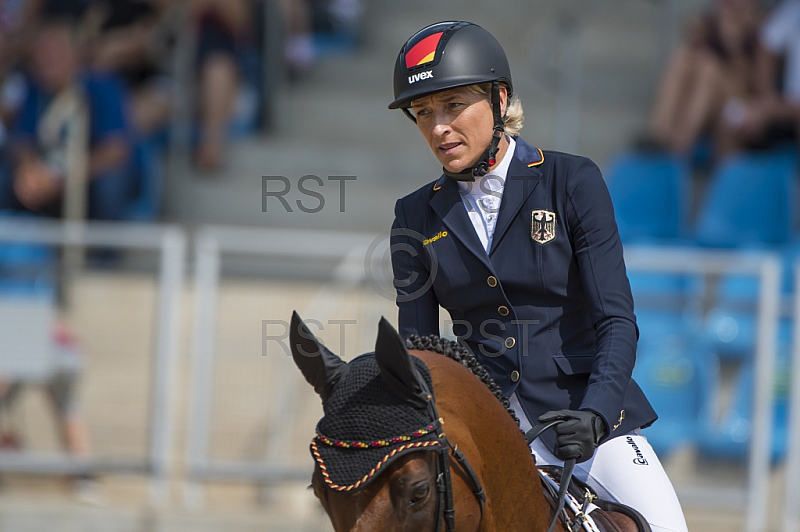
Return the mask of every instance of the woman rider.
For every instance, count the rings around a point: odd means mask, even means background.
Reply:
[[[610,198],[598,167],[588,158],[534,148],[518,136],[523,118],[522,106],[514,94],[509,65],[502,47],[489,32],[470,22],[440,22],[420,30],[403,45],[395,65],[393,109],[401,109],[412,119],[443,168],[443,176],[396,202],[392,238],[392,257],[401,336],[439,334],[439,306],[448,310],[459,341],[471,350],[502,388],[526,430],[534,423],[557,419],[565,421],[531,445],[538,464],[557,464],[572,457],[579,462],[574,473],[596,490],[601,497],[627,504],[642,513],[654,531],[686,532],[687,526],[673,487],[642,431],[658,418],[632,375],[638,334],[631,293]]]

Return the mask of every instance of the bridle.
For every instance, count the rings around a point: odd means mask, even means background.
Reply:
[[[418,379],[426,396],[426,401],[429,414],[437,421],[437,437],[441,447],[437,450],[436,471],[437,503],[436,516],[436,532],[441,532],[443,522],[447,532],[455,532],[455,510],[453,498],[453,487],[450,469],[450,452],[456,461],[467,474],[471,485],[472,491],[479,503],[482,520],[486,499],[486,495],[477,475],[464,454],[447,438],[443,429],[443,420],[439,416],[434,397],[423,379]]]
[[[437,507],[436,532],[440,532],[444,521],[447,532],[455,532],[455,511],[453,499],[453,489],[450,470],[449,456],[451,452],[458,463],[467,474],[470,480],[472,491],[479,503],[482,519],[486,500],[486,496],[482,486],[476,474],[463,453],[454,445],[450,442],[442,432],[440,436],[444,441],[437,460],[437,474],[436,479],[438,496]]]

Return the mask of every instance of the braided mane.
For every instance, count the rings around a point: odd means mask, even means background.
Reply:
[[[473,353],[458,343],[435,335],[430,335],[422,337],[415,335],[410,335],[406,340],[406,347],[411,350],[432,351],[443,355],[459,363],[468,369],[481,380],[499,401],[518,425],[520,422],[511,408],[508,399],[504,397],[501,389],[477,359]]]

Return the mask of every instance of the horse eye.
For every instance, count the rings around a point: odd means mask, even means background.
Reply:
[[[430,491],[430,486],[427,484],[421,485],[415,488],[413,492],[410,500],[410,504],[414,505],[419,503],[426,499]]]

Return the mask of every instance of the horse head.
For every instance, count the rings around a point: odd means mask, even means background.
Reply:
[[[325,415],[318,425],[311,451],[316,463],[312,486],[337,531],[369,531],[433,530],[437,509],[437,456],[443,444],[437,434],[438,421],[432,418],[428,400],[432,386],[430,374],[421,361],[412,359],[398,335],[385,320],[380,321],[375,353],[356,358],[348,364],[319,342],[295,313],[292,318],[290,337],[292,356],[306,379],[321,397]]]

